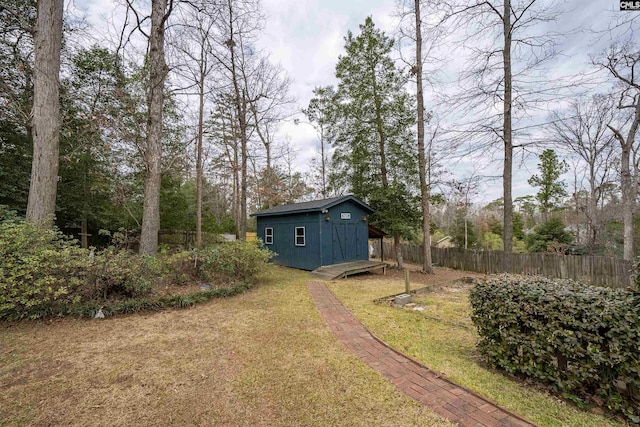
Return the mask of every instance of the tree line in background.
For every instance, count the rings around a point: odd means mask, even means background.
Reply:
[[[86,247],[88,234],[96,238],[99,230],[140,229],[140,248],[143,253],[156,252],[158,228],[197,229],[199,245],[202,231],[237,233],[242,238],[246,235],[248,210],[296,200],[309,191],[300,173],[291,167],[296,156],[290,144],[278,132],[279,123],[292,112],[288,75],[254,44],[261,33],[264,20],[257,1],[189,2],[153,0],[150,11],[133,2],[126,2],[124,16],[117,41],[88,45],[79,41],[92,30],[71,16],[62,17],[63,1],[14,0],[0,6],[2,89],[0,96],[0,177],[0,203],[47,228],[54,222],[63,230],[81,235]]]
[[[559,18],[558,4],[533,0],[525,1],[484,2],[408,1],[399,2],[400,30],[399,47],[368,18],[355,37],[350,31],[345,40],[345,54],[339,58],[336,68],[337,86],[317,87],[307,110],[307,117],[321,130],[320,139],[334,148],[327,175],[331,192],[351,192],[369,202],[378,210],[371,221],[392,234],[395,241],[448,234],[458,235],[461,228],[465,239],[453,239],[458,246],[505,250],[507,270],[512,250],[562,250],[573,240],[583,253],[634,256],[633,212],[636,208],[639,157],[635,136],[640,120],[640,87],[637,79],[640,48],[632,37],[637,18],[617,19],[615,28],[605,33],[614,40],[605,52],[596,52],[569,83],[564,76],[554,78],[548,69],[556,63],[560,34],[546,31],[544,26]],[[455,181],[446,170],[459,159],[470,158],[488,168],[495,157],[502,159],[503,196],[497,205],[473,210],[477,215],[469,219],[471,193],[486,185],[490,176],[478,176],[474,171],[466,182]],[[539,175],[530,176],[529,185],[540,188],[537,195],[512,199],[514,149],[540,153]],[[458,70],[458,90],[439,94],[437,78],[454,58],[453,49],[469,46],[462,71]],[[416,84],[416,96],[407,97],[401,88],[412,81]],[[571,193],[559,177],[570,171],[573,176]],[[473,226],[483,226],[487,239],[475,239]],[[429,271],[430,258],[426,244],[423,271]],[[490,212],[491,221],[481,224],[482,210]],[[431,89],[425,108],[423,83]],[[422,37],[422,23],[427,27],[427,38]],[[420,15],[421,3],[426,11],[426,18]],[[605,212],[621,213],[609,218]],[[522,221],[527,212],[527,227]]]
[[[202,245],[202,231],[235,233],[245,239],[248,212],[299,200],[353,193],[376,209],[371,222],[389,233],[397,244],[402,239],[430,241],[450,234],[457,246],[504,250],[507,262],[512,251],[559,249],[573,242],[573,251],[634,257],[635,217],[640,155],[635,137],[640,120],[639,46],[632,37],[637,18],[620,18],[608,33],[613,41],[606,52],[596,52],[585,66],[592,80],[576,80],[568,84],[548,71],[555,58],[559,35],[543,29],[558,16],[555,4],[539,1],[470,2],[405,0],[398,3],[398,38],[383,33],[368,17],[356,34],[349,32],[335,69],[336,86],[317,87],[304,113],[319,135],[320,150],[306,177],[294,168],[295,150],[279,127],[296,112],[287,73],[256,46],[265,22],[258,0],[189,1],[152,0],[150,10],[126,0],[117,40],[89,45],[79,42],[89,29],[69,15],[63,19],[61,0],[11,0],[0,6],[0,204],[48,228],[52,224],[80,236],[84,247],[98,242],[99,230],[140,229],[140,252],[149,254],[157,252],[159,228],[196,229],[196,245]],[[464,180],[453,180],[447,171],[457,158],[492,159],[502,160],[503,198],[481,208],[472,203],[488,177],[474,173]],[[528,182],[539,190],[536,195],[512,199],[514,148],[540,153],[538,171]],[[438,92],[437,76],[444,74],[455,49],[466,49],[456,91]],[[429,245],[424,245],[424,272],[431,272]],[[561,109],[549,109],[562,99]],[[544,120],[531,126],[533,116]]]

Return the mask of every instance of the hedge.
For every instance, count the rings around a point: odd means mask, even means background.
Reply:
[[[512,374],[529,378],[550,386],[553,391],[583,407],[590,401],[605,405],[612,411],[622,413],[633,422],[640,422],[640,292],[589,286],[566,280],[508,275],[499,275],[477,283],[471,292],[472,319],[480,336],[478,347],[491,366],[502,368]]]

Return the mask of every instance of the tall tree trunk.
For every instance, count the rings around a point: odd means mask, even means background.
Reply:
[[[197,248],[202,248],[202,197],[203,175],[203,166],[202,153],[203,149],[204,103],[204,87],[205,73],[201,63],[199,86],[199,100],[198,123],[197,148],[196,163],[196,240],[195,244]]]
[[[326,174],[326,169],[325,148],[324,133],[324,129],[322,124],[319,125],[320,132],[319,132],[321,151],[321,162],[322,184],[322,197],[326,199],[327,197]]]
[[[386,158],[386,139],[384,131],[384,124],[381,111],[382,107],[382,102],[379,97],[377,91],[377,86],[374,79],[373,88],[373,93],[375,106],[376,120],[376,126],[379,137],[380,167],[381,179],[383,188],[388,188],[388,174]],[[375,69],[373,74],[375,77]]]
[[[86,214],[83,214],[83,216],[81,220],[81,230],[80,234],[81,238],[81,247],[85,249],[89,248],[88,247],[88,227]]]
[[[511,51],[512,36],[511,31],[511,0],[504,0],[503,21],[504,44],[503,55],[504,80],[503,123],[504,158],[503,181],[503,193],[504,211],[503,228],[504,260],[503,264],[505,272],[512,272],[512,266],[513,207],[512,202],[512,157],[513,153],[512,130],[512,84]]]
[[[160,228],[160,211],[159,207],[161,179],[162,139],[164,93],[165,78],[168,70],[165,62],[164,45],[164,25],[166,17],[167,0],[152,0],[151,25],[149,40],[149,86],[147,96],[148,113],[147,122],[147,143],[144,158],[146,173],[144,183],[144,197],[142,227],[140,243],[140,253],[150,255],[156,254],[158,246],[158,232]]]
[[[232,189],[231,216],[236,226],[236,230],[235,232],[236,238],[239,238],[239,169],[238,146],[238,132],[236,129],[236,120],[232,112],[230,112],[228,128],[222,109],[220,110],[223,129],[222,132],[222,137],[225,145],[225,149],[230,166],[231,164],[232,180]]]
[[[61,125],[59,94],[60,57],[62,38],[63,0],[38,0],[37,5],[37,19],[34,38],[35,61],[34,72],[34,89],[32,126],[33,136],[33,156],[31,177],[26,216],[28,220],[47,228],[52,228],[55,211],[59,162],[60,129]]]
[[[247,207],[246,199],[247,183],[247,126],[246,122],[247,114],[247,103],[245,90],[240,88],[237,72],[237,68],[235,50],[235,40],[233,6],[232,1],[228,0],[227,4],[229,15],[229,40],[227,40],[227,44],[230,49],[232,80],[234,91],[234,106],[236,110],[240,143],[240,180],[239,211],[238,238],[243,241],[246,240],[247,218],[246,219]]]
[[[249,107],[253,115],[255,126],[255,130],[265,149],[266,159],[266,165],[263,174],[263,183],[261,184],[259,179],[259,175],[256,170],[255,176],[258,183],[258,188],[262,188],[266,190],[265,186],[269,186],[273,183],[272,178],[273,174],[272,165],[271,142],[267,133],[266,137],[261,130],[259,125],[259,121],[255,104],[256,100],[253,101],[249,101]],[[265,196],[266,200],[259,202],[258,205],[267,208],[273,207],[272,191],[266,191]],[[259,195],[262,191],[257,191]]]
[[[417,134],[419,174],[421,197],[423,240],[424,240],[422,251],[423,259],[423,265],[422,269],[424,273],[433,274],[430,244],[430,193],[426,178],[426,165],[424,135],[425,120],[424,115],[424,100],[422,76],[423,71],[422,56],[422,42],[421,23],[420,0],[415,0],[416,38],[416,66],[417,102]]]
[[[638,184],[637,181],[638,177],[637,170],[637,158],[633,159],[634,172],[633,176],[629,175],[628,203],[625,207],[624,235],[624,259],[629,260],[633,260],[634,256],[634,244],[633,240],[634,236],[633,214],[635,210]],[[635,106],[634,119],[627,135],[627,142],[630,152],[633,151],[637,131],[640,125],[640,97],[637,97]]]
[[[240,189],[240,240],[246,240],[247,224],[247,165],[248,157],[247,144],[248,140],[247,135],[247,126],[246,122],[247,104],[246,95],[243,89],[242,96],[240,124],[241,132],[241,154]]]
[[[385,189],[389,188],[386,154],[386,139],[384,131],[384,125],[381,112],[382,106],[382,102],[379,97],[377,91],[377,86],[374,79],[373,88],[373,92],[375,107],[377,132],[379,136],[380,166],[380,171],[382,187]],[[393,231],[394,243],[394,248],[396,252],[396,258],[398,269],[404,269],[403,259],[399,245],[400,241],[400,236],[397,231]]]
[[[402,270],[404,268],[403,259],[402,253],[400,245],[400,236],[398,232],[394,232],[393,234],[394,244],[394,248],[396,255],[396,260],[398,265],[398,269]]]
[[[239,238],[240,236],[240,174],[238,146],[238,141],[235,134],[234,136],[234,178],[233,176],[234,184],[234,200],[233,204],[234,214],[234,218],[236,226],[236,237]]]
[[[577,171],[574,171],[574,175],[573,186],[574,184],[573,192],[574,206],[575,224],[576,230],[574,243],[577,245],[580,245],[582,240],[581,235],[580,207],[580,196],[578,188],[578,180]],[[588,234],[588,227],[584,227],[587,229]],[[586,216],[588,217],[588,213]]]
[[[624,239],[623,258],[626,260],[632,260],[633,256],[633,199],[630,166],[630,146],[627,144],[622,148],[621,159],[621,180],[622,194],[623,216],[623,233]]]
[[[588,218],[589,230],[589,245],[592,253],[595,248],[597,239],[597,235],[599,227],[597,215],[597,201],[596,192],[597,192],[595,180],[595,171],[593,170],[593,166],[591,166],[590,171],[590,190],[589,199],[587,205]]]

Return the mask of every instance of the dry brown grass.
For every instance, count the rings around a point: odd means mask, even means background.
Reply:
[[[261,278],[261,285],[249,292],[227,300],[214,300],[191,309],[120,317],[103,320],[62,320],[53,322],[0,324],[0,425],[64,425],[155,426],[159,425],[246,426],[274,425],[287,426],[438,426],[450,424],[400,393],[383,378],[356,359],[335,339],[320,317],[305,285],[308,275],[299,271],[274,267]]]

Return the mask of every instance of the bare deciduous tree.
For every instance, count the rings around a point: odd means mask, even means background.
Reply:
[[[224,38],[224,45],[228,50],[228,60],[223,60],[227,56],[221,53],[219,61],[228,71],[233,91],[233,104],[235,111],[234,117],[238,123],[233,127],[239,140],[240,150],[240,181],[239,210],[238,217],[239,221],[237,234],[240,240],[246,240],[247,222],[247,176],[249,131],[248,126],[250,100],[246,89],[243,85],[242,74],[242,52],[245,45],[251,39],[253,32],[259,28],[257,16],[259,15],[257,3],[251,0],[241,1],[227,0],[223,13],[222,26],[222,34]]]
[[[319,180],[319,193],[323,198],[327,198],[329,194],[328,182],[329,180],[330,160],[328,155],[330,146],[334,137],[330,134],[331,126],[331,111],[335,90],[333,86],[316,86],[313,91],[314,96],[310,101],[308,107],[302,111],[307,117],[310,125],[314,128],[318,136],[320,144],[319,160],[313,159],[314,172],[318,175]],[[302,122],[296,120],[296,125]]]
[[[422,272],[429,274],[433,274],[431,251],[430,208],[430,182],[427,181],[429,160],[426,156],[425,149],[425,123],[431,119],[432,113],[428,113],[425,119],[425,113],[423,83],[424,78],[423,67],[423,53],[422,18],[420,6],[421,0],[414,0],[411,6],[407,6],[404,2],[400,4],[401,9],[400,13],[402,17],[412,16],[414,25],[410,34],[406,35],[406,31],[400,31],[415,43],[415,58],[411,66],[411,74],[415,76],[416,82],[417,117],[418,170],[421,200],[423,242],[422,251],[423,261]],[[436,44],[432,41],[430,46],[432,47]]]
[[[510,272],[513,234],[513,203],[512,199],[513,149],[524,143],[514,144],[514,135],[518,134],[517,120],[529,114],[533,106],[558,94],[549,88],[553,83],[540,67],[554,55],[553,48],[557,35],[540,25],[557,19],[558,11],[554,4],[548,5],[536,0],[507,0],[501,1],[475,0],[458,4],[446,3],[444,21],[465,32],[461,45],[469,49],[471,53],[466,69],[461,76],[463,91],[452,99],[453,103],[461,107],[460,113],[480,118],[468,122],[465,137],[473,136],[473,146],[470,151],[486,151],[498,141],[503,144],[503,189],[504,211],[503,217],[505,269]]]
[[[638,169],[638,152],[639,148],[635,138],[640,122],[640,81],[638,75],[640,71],[640,48],[634,44],[629,42],[623,44],[611,46],[600,59],[594,61],[595,65],[607,71],[616,83],[619,90],[617,108],[623,117],[623,123],[619,125],[613,124],[608,124],[609,128],[613,133],[621,148],[621,182],[624,230],[624,245],[623,256],[627,261],[634,258],[633,237],[633,212],[636,204]],[[624,126],[628,126],[625,133]]]
[[[197,7],[191,7],[180,9],[180,31],[173,37],[172,44],[178,54],[182,59],[181,64],[174,68],[174,72],[184,77],[188,84],[185,93],[190,94],[192,87],[196,89],[195,94],[198,100],[197,117],[196,144],[196,247],[202,247],[202,217],[203,195],[203,166],[204,160],[203,155],[205,96],[209,94],[211,90],[208,80],[218,65],[212,57],[217,13],[216,4],[203,3]]]
[[[599,231],[601,227],[598,205],[603,195],[602,190],[603,185],[609,182],[612,178],[614,156],[613,135],[607,127],[613,123],[614,115],[614,106],[608,96],[595,96],[589,99],[579,99],[572,102],[569,110],[563,114],[556,112],[552,114],[552,122],[550,127],[551,137],[553,141],[560,149],[568,151],[575,155],[584,163],[589,187],[584,213],[587,221],[588,237],[588,244],[592,250],[596,246]],[[574,192],[574,197],[578,197],[578,187]],[[576,176],[573,182],[577,182]],[[576,205],[579,204],[576,198]],[[575,167],[571,169],[577,171]]]
[[[251,56],[243,53],[242,69],[243,83],[248,95],[250,115],[248,123],[252,131],[257,137],[265,151],[266,163],[264,172],[267,176],[274,175],[275,162],[273,160],[272,155],[276,141],[277,128],[284,118],[289,115],[288,106],[294,102],[289,93],[291,81],[282,67],[271,63],[266,55],[257,53]],[[274,205],[274,201],[266,198],[259,208],[267,208]],[[257,150],[253,154],[256,158]]]

